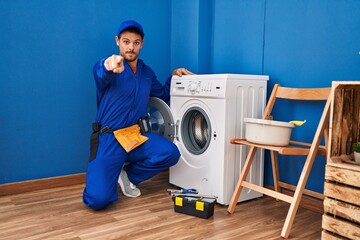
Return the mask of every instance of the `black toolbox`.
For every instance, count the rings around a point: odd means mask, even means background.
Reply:
[[[209,217],[213,216],[216,199],[208,198],[203,198],[184,196],[173,196],[172,199],[174,202],[174,208],[175,212],[181,213],[206,219],[211,218]]]

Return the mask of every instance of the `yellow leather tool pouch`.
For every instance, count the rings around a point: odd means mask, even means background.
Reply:
[[[128,152],[139,146],[143,143],[149,139],[141,134],[140,132],[139,125],[137,124],[132,126],[125,128],[120,129],[113,132],[115,137],[124,149]]]

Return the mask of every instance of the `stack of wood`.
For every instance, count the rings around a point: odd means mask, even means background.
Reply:
[[[351,239],[360,239],[360,166],[352,164],[332,163],[328,163],[326,167],[324,193],[325,197],[324,202],[324,212],[322,226],[323,230],[322,235],[322,239],[344,239],[344,237]]]
[[[322,223],[322,239],[360,239],[360,165],[355,162],[353,156],[352,145],[356,142],[360,141],[360,81],[353,81],[351,82],[333,82],[333,96],[330,117],[330,129],[329,146],[325,173],[324,196],[324,211]]]

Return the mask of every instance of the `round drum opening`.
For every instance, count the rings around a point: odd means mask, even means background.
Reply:
[[[181,133],[183,142],[186,148],[192,153],[197,155],[201,154],[206,151],[210,143],[211,139],[211,126],[209,118],[205,112],[200,107],[194,107],[187,110],[183,117],[181,125]]]

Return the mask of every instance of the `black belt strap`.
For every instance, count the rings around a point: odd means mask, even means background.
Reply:
[[[100,128],[100,124],[96,122],[92,124],[93,133],[91,134],[90,143],[90,153],[89,162],[90,162],[95,159],[97,153],[98,145],[98,139]]]
[[[100,132],[101,133],[113,133],[113,130],[112,130],[107,126],[103,128],[100,129],[100,126],[101,127],[99,123],[96,122],[92,124],[92,128],[93,132],[92,132],[90,140],[90,153],[89,162],[90,162],[95,159],[97,153],[99,140],[98,140]]]
[[[100,130],[100,133],[113,133],[113,129],[112,131],[108,126],[106,126]]]

